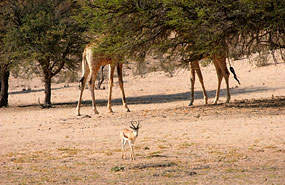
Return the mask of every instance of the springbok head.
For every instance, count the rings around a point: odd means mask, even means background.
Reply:
[[[138,136],[138,131],[140,127],[141,129],[140,122],[141,121],[131,121],[131,126],[130,127],[133,131],[135,136]],[[133,124],[138,124],[136,126]]]

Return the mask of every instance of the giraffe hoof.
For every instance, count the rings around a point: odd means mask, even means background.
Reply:
[[[188,105],[189,106],[193,106],[193,103],[190,102]]]

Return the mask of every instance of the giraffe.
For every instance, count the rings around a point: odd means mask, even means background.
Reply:
[[[214,102],[216,105],[219,99],[221,81],[224,77],[226,84],[226,88],[227,96],[226,103],[229,103],[231,96],[230,98],[229,80],[229,76],[230,74],[227,68],[226,60],[226,56],[224,55],[220,55],[216,54],[211,57],[211,58],[215,67],[218,79],[218,85]],[[197,75],[201,84],[203,92],[204,98],[204,104],[208,104],[208,97],[205,88],[201,71],[198,60],[194,60],[196,61],[189,62],[190,73],[191,89],[191,99],[189,105],[189,106],[193,105],[194,99],[194,89],[195,77],[195,73],[197,73]],[[230,69],[233,74],[235,79],[239,82],[234,71],[232,67],[230,67]]]
[[[95,85],[95,81],[100,68],[102,66],[109,64],[109,86],[108,103],[107,105],[109,112],[114,112],[112,111],[111,102],[112,91],[113,81],[114,72],[116,65],[117,67],[117,71],[119,80],[119,84],[121,91],[122,95],[122,99],[123,105],[127,112],[129,112],[130,111],[127,105],[125,95],[123,84],[122,69],[123,63],[119,61],[119,57],[117,56],[110,56],[102,54],[98,54],[94,52],[94,47],[96,47],[96,43],[91,43],[86,46],[83,53],[82,62],[82,77],[80,81],[80,90],[78,102],[76,110],[78,117],[80,114],[80,109],[83,91],[84,91],[85,85],[90,72],[91,72],[91,76],[90,79],[89,84],[92,100],[92,105],[94,114],[98,114],[99,113],[96,107],[95,96],[94,91]]]
[[[106,66],[101,66],[100,72],[102,72],[98,74],[98,82],[96,87],[95,85],[95,89],[99,89],[100,91],[101,87],[101,86],[104,80],[104,67]],[[104,89],[105,89],[105,87],[101,88]]]

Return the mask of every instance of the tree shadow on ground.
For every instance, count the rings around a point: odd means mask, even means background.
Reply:
[[[168,94],[164,94],[148,95],[144,96],[128,97],[126,98],[127,102],[130,105],[143,104],[150,104],[167,103],[179,101],[190,101],[190,92],[181,92],[183,93]],[[271,88],[267,88],[261,87],[259,88],[239,88],[231,89],[231,95],[240,94],[246,94],[260,92],[271,90],[273,89]],[[74,107],[77,105],[77,101],[73,101],[75,102],[66,102],[54,103],[53,106],[70,106]],[[106,106],[107,104],[107,99],[98,99],[97,97],[96,102],[96,106]],[[194,97],[195,95],[195,100],[204,99],[202,91],[196,91]],[[122,102],[121,98],[115,98],[117,99],[112,99],[112,105],[120,105],[123,103]],[[215,97],[216,90],[212,90],[211,91],[207,91],[208,97],[210,99]],[[84,100],[86,101],[82,101],[82,104],[86,106],[91,106],[91,100]],[[220,97],[222,98],[226,96],[226,91],[227,90],[223,89],[220,92]],[[28,105],[23,105],[19,107],[39,106],[38,105],[38,104],[32,104]],[[89,95],[84,95],[87,96]]]
[[[37,92],[44,92],[44,89],[33,89],[29,90],[25,90],[15,91],[9,92],[9,95],[20,94],[34,93]],[[51,89],[52,91],[66,88],[68,87],[59,87],[57,88],[53,88]]]

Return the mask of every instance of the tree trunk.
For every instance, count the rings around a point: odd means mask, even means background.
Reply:
[[[8,82],[10,73],[9,71],[4,69],[1,73],[0,71],[0,107],[7,107],[8,105]]]
[[[50,74],[49,73],[45,73],[44,75],[45,91],[45,96],[44,107],[51,107],[51,78],[52,78]]]

